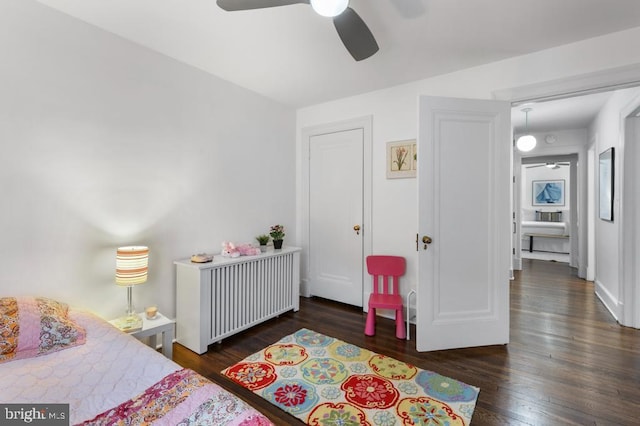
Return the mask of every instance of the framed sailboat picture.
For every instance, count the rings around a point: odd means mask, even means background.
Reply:
[[[565,180],[534,180],[532,183],[532,206],[565,206]]]

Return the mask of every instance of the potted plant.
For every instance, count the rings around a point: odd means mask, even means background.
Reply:
[[[277,224],[270,227],[270,235],[273,240],[274,245],[274,249],[281,249],[282,247],[283,239],[285,235],[284,230],[284,226]]]
[[[256,236],[256,239],[259,243],[261,252],[266,252],[266,246],[271,236],[264,234]]]

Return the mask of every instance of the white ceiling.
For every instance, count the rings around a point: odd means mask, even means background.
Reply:
[[[602,92],[593,94],[550,101],[527,104],[512,108],[511,120],[514,133],[523,133],[525,129],[532,133],[547,132],[570,129],[579,129],[588,127],[613,92]],[[528,119],[523,109],[531,108],[528,114]]]
[[[354,61],[343,46],[330,19],[315,14],[309,5],[302,4],[249,11],[226,12],[217,7],[215,0],[38,0],[39,2],[156,51],[293,107],[302,107],[396,85],[635,27],[640,25],[640,0],[351,0],[350,5],[366,22],[380,45],[380,52],[361,62]],[[542,111],[533,110],[529,116],[530,128],[542,122]],[[519,124],[517,110],[513,124]],[[559,117],[556,110],[549,117]],[[583,115],[572,120],[585,120]],[[565,111],[578,109],[563,107]]]

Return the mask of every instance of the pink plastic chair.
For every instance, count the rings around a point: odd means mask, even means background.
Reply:
[[[368,272],[373,278],[373,291],[370,295],[368,305],[369,309],[366,321],[365,331],[365,335],[371,336],[375,335],[375,325],[376,309],[392,309],[396,311],[396,337],[400,339],[405,339],[406,335],[403,312],[403,301],[399,291],[399,277],[405,274],[406,264],[405,258],[397,256],[374,255],[366,257],[367,268]]]

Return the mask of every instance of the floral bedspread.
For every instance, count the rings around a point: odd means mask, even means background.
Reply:
[[[168,375],[139,395],[97,416],[93,419],[82,423],[82,425],[144,425],[148,424],[169,425],[213,425],[244,426],[264,426],[272,424],[266,417],[232,394],[190,369],[182,369]]]

